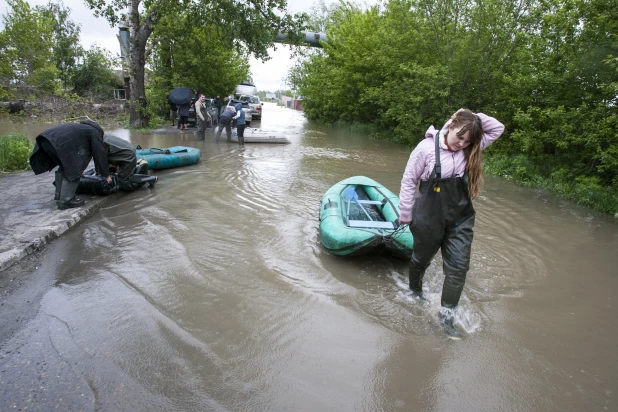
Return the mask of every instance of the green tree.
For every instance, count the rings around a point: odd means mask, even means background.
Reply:
[[[13,62],[15,60],[17,51],[9,45],[9,37],[4,30],[0,34],[0,98],[8,98],[12,97],[11,86],[15,77]]]
[[[215,1],[201,0],[182,2],[171,0],[153,0],[146,2],[139,0],[85,0],[87,5],[95,11],[95,15],[102,15],[115,26],[125,20],[132,29],[130,33],[130,124],[135,127],[143,127],[147,122],[146,98],[144,78],[147,55],[146,51],[150,38],[161,19],[168,15],[177,15],[187,8],[200,24],[212,23],[218,26],[226,38],[230,39],[230,44],[234,44],[259,58],[267,58],[267,48],[272,44],[276,34],[280,32],[297,31],[303,19],[296,20],[286,12],[286,0],[254,0],[247,2],[236,0],[219,0]],[[128,13],[120,12],[128,7]]]
[[[112,98],[112,91],[120,81],[112,68],[114,64],[113,59],[107,51],[95,45],[89,50],[84,52],[83,56],[75,65],[70,80],[73,83],[75,91],[78,95],[102,98]]]
[[[615,132],[618,121],[618,9],[614,0],[421,0],[389,0],[382,7],[362,9],[343,3],[328,11],[328,17],[320,16],[319,21],[326,21],[326,32],[329,39],[323,50],[302,56],[290,75],[291,81],[304,97],[305,112],[308,117],[328,122],[344,121],[365,123],[393,131],[392,136],[412,144],[421,139],[428,124],[439,126],[460,106],[494,115],[506,124],[507,132],[487,153],[500,161],[502,170],[508,169],[523,179],[546,178],[578,185],[577,193],[597,193],[596,187],[612,188],[618,181],[618,138]]]
[[[150,67],[148,93],[149,103],[154,105],[154,112],[163,114],[167,109],[167,95],[173,87],[187,87],[198,90],[207,96],[213,97],[218,94],[227,95],[249,74],[249,65],[246,57],[237,52],[223,36],[222,32],[213,25],[201,25],[190,12],[186,11],[174,16],[167,16],[161,19],[152,36],[154,45],[149,62]]]
[[[12,59],[10,72],[13,76],[11,87],[26,89],[31,91],[48,93],[56,91],[59,86],[58,78],[59,73],[52,60],[53,50],[53,20],[38,8],[32,9],[27,2],[20,0],[7,0],[10,12],[2,16],[5,28],[3,33],[4,39],[4,52]]]
[[[71,9],[65,7],[61,1],[55,2],[50,1],[47,5],[40,8],[43,15],[48,19],[52,21],[52,59],[56,67],[59,71],[59,75],[66,87],[70,86],[70,80],[78,59],[84,55],[84,51],[80,43],[80,27],[73,21],[69,17]]]

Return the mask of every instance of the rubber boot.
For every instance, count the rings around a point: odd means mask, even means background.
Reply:
[[[442,307],[439,313],[439,318],[440,324],[443,330],[447,335],[449,339],[454,340],[461,340],[461,335],[456,329],[454,325],[454,309],[450,309]]]
[[[424,271],[425,270],[419,271],[414,263],[409,262],[409,285],[412,292],[412,296],[424,302],[426,300],[423,295],[423,291],[422,287],[423,283]]]
[[[55,193],[54,200],[57,201],[60,199],[60,196],[63,178],[63,172],[61,171],[56,171],[55,174],[55,179],[54,183],[55,187]]]
[[[79,180],[74,181],[70,181],[67,179],[63,179],[61,189],[60,198],[57,203],[58,209],[63,210],[70,208],[80,207],[85,203],[83,199],[75,197],[76,190],[79,184]]]
[[[422,288],[419,290],[413,289],[411,290],[412,294],[412,297],[423,303],[427,302],[427,300],[424,296],[423,293]]]

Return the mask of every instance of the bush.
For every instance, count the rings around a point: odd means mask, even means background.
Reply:
[[[567,168],[554,164],[548,159],[540,163],[536,163],[522,155],[510,157],[499,155],[484,158],[484,167],[486,172],[503,177],[529,187],[541,188],[563,199],[569,200],[602,212],[611,214],[618,218],[618,190],[612,185],[608,186],[602,183],[601,179],[595,176],[577,176]]]
[[[9,134],[7,135],[0,136],[0,172],[6,172],[21,171],[29,169],[29,157],[33,148],[33,144],[30,142],[25,134]]]

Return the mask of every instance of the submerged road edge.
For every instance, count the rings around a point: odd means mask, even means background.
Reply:
[[[0,232],[2,239],[0,239],[0,273],[55,239],[66,233],[100,210],[112,200],[122,196],[120,192],[107,196],[100,196],[78,195],[86,200],[86,204],[78,208],[62,210],[57,209],[54,202],[49,175],[40,177],[33,175],[31,171],[0,178],[0,188],[4,198],[0,211],[4,217],[0,221]]]
[[[48,226],[42,229],[38,236],[30,240],[21,240],[19,245],[10,250],[0,253],[0,273],[30,254],[38,250],[43,246],[67,232],[100,210],[101,208],[109,203],[109,195],[108,197],[93,199],[87,204],[73,211],[71,215],[60,219],[52,226]]]

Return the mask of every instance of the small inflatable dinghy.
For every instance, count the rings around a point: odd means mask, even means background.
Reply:
[[[412,253],[413,237],[407,226],[399,226],[399,197],[377,182],[367,177],[355,175],[336,184],[325,193],[322,199],[320,211],[320,239],[323,246],[332,254],[338,256],[352,256],[378,252],[385,252],[404,259],[409,259]]]
[[[198,148],[179,146],[161,149],[158,148],[142,149],[138,146],[136,153],[138,159],[143,159],[147,161],[149,169],[153,170],[177,167],[192,165],[198,163],[201,157],[201,152]]]

